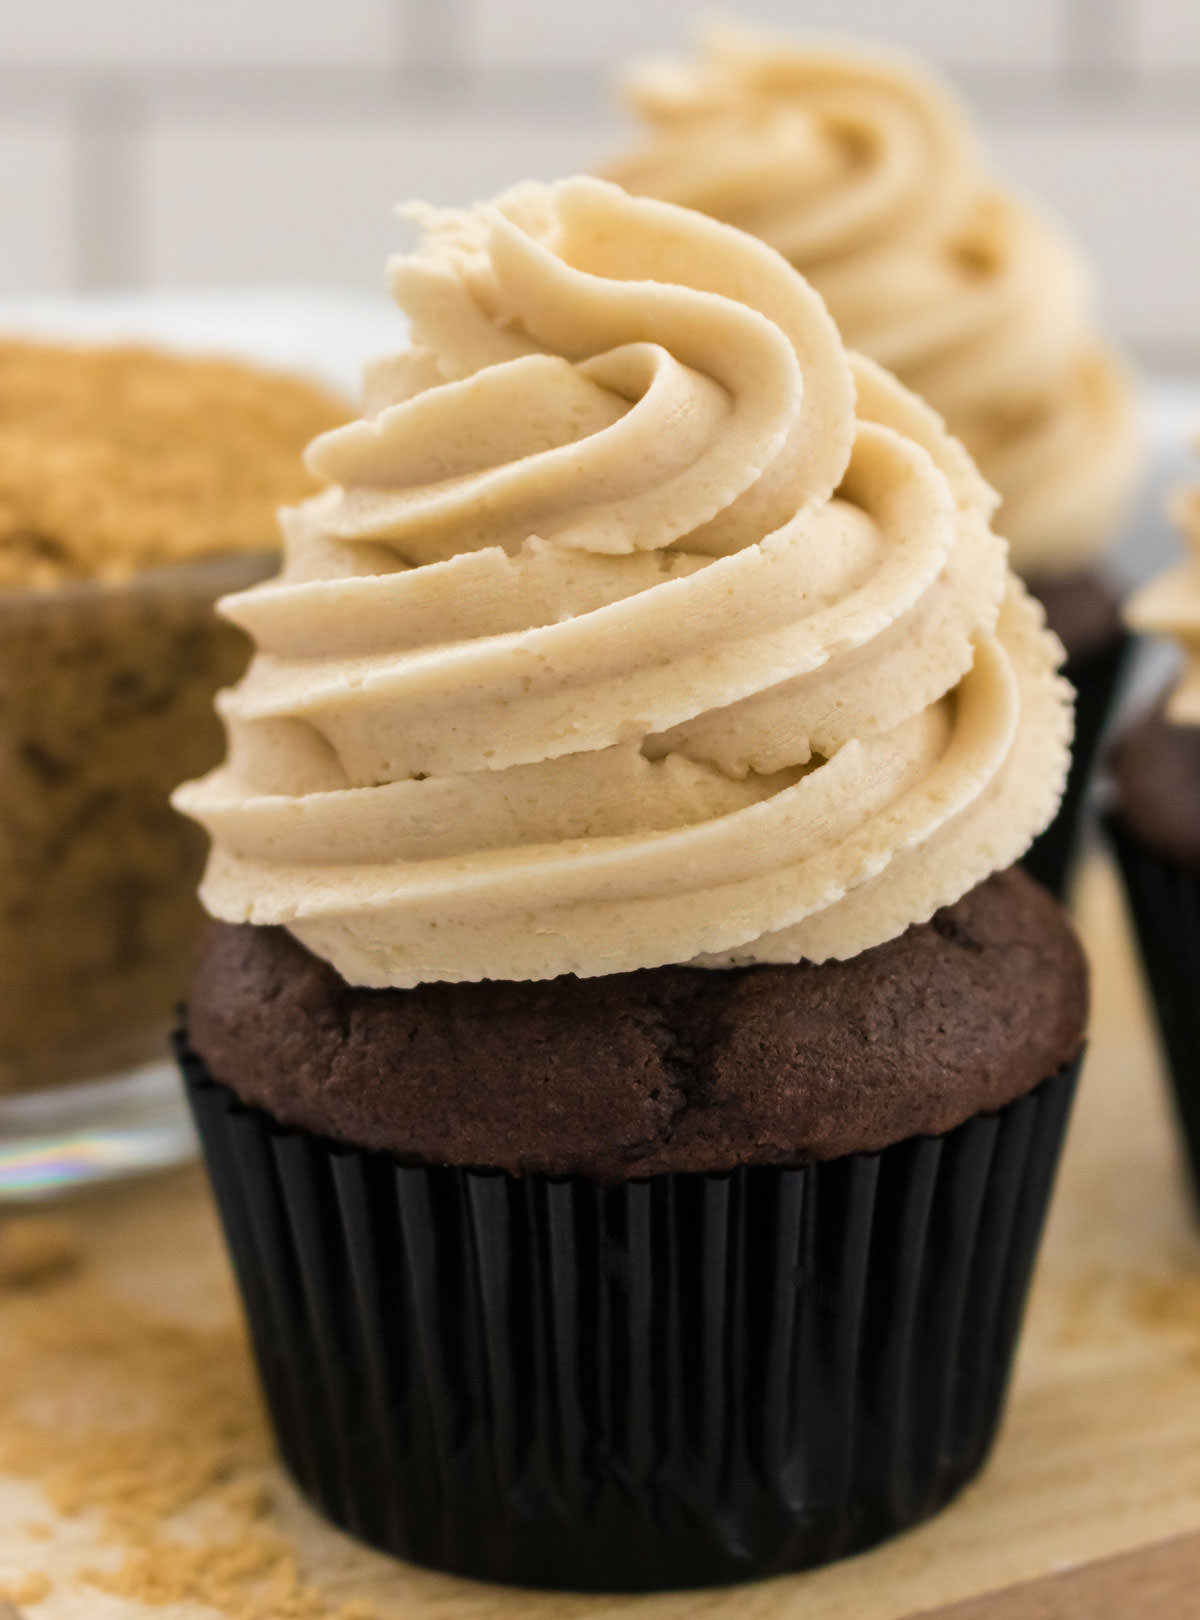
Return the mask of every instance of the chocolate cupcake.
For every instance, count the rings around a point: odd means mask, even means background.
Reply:
[[[1123,873],[1191,1167],[1194,1189],[1200,1201],[1200,1013],[1196,1006],[1200,967],[1200,489],[1179,496],[1174,507],[1191,555],[1186,563],[1144,587],[1129,603],[1129,621],[1136,630],[1170,636],[1183,646],[1184,665],[1181,677],[1155,705],[1120,736],[1110,754],[1113,803],[1106,823]]]
[[[1116,589],[1099,558],[1125,521],[1140,461],[1131,387],[1120,362],[1092,328],[1089,289],[1074,248],[1024,200],[989,175],[966,114],[949,88],[913,61],[849,42],[791,40],[725,26],[706,31],[695,63],[651,63],[629,76],[628,97],[648,128],[642,147],[604,170],[628,190],[701,210],[760,236],[788,257],[822,294],[847,344],[885,365],[940,412],[1003,499],[997,525],[1010,541],[1013,566],[1040,599],[1069,656],[1066,672],[1079,693],[1074,763],[1058,818],[1031,849],[1025,863],[1058,894],[1068,880],[1091,761],[1120,676],[1126,644]]]
[[[849,356],[818,296],[773,250],[703,216],[581,180],[517,188],[486,209],[425,216],[425,245],[391,267],[414,347],[368,373],[366,418],[315,442],[309,463],[331,488],[286,516],[283,576],[225,603],[259,648],[246,678],[223,699],[228,763],[176,797],[214,840],[202,897],[215,919],[178,1042],[284,1459],[304,1490],[339,1524],[400,1555],[461,1574],[528,1585],[623,1590],[711,1584],[796,1569],[859,1549],[935,1511],[980,1467],[994,1435],[1072,1090],[1086,1012],[1086,968],[1063,912],[1013,864],[1055,812],[1069,753],[1070,701],[1055,642],[989,526],[993,496],[933,413],[870,362]]]

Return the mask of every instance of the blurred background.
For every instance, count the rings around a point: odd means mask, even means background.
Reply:
[[[628,131],[612,92],[613,70],[633,52],[684,47],[697,6],[686,0],[129,0],[0,0],[0,204],[7,226],[0,262],[0,297],[92,292],[121,288],[317,287],[369,294],[380,288],[383,258],[402,240],[390,204],[416,193],[436,202],[469,202],[521,176],[547,178],[592,164]],[[914,47],[950,72],[971,99],[998,165],[1042,195],[1076,230],[1099,270],[1107,319],[1156,373],[1200,373],[1200,0],[750,0],[724,9],[771,25],[860,31]]]

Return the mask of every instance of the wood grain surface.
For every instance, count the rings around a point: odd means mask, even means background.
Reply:
[[[373,1556],[319,1522],[276,1475],[271,1479],[271,1524],[294,1542],[307,1578],[330,1606],[369,1599],[379,1620],[799,1620],[898,1620],[938,1614],[940,1620],[1049,1620],[1200,1616],[1200,1242],[1184,1196],[1181,1169],[1115,878],[1098,857],[1086,870],[1078,914],[1096,966],[1093,1041],[1038,1277],[1005,1431],[984,1476],[935,1521],[871,1553],[809,1575],[722,1591],[625,1599],[508,1592],[455,1581]],[[166,1319],[226,1323],[236,1309],[202,1177],[191,1171],[162,1182],[109,1194],[87,1206],[85,1223],[95,1286]],[[49,1573],[53,1589],[38,1603],[18,1602],[30,1620],[200,1620],[214,1612],[183,1603],[152,1609],[92,1587],[78,1572],[109,1558],[93,1517],[55,1516],[35,1479],[0,1476],[0,1592],[17,1597],[21,1579]]]
[[[1200,1615],[1200,1536],[1185,1536],[1032,1583],[1028,1583],[938,1610],[936,1616],[926,1616],[924,1620],[1196,1620]]]

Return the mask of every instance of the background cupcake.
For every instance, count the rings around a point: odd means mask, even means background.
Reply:
[[[203,863],[203,842],[167,801],[181,773],[202,769],[219,757],[222,740],[210,706],[217,688],[238,676],[249,650],[240,632],[212,614],[213,599],[271,571],[277,547],[275,507],[315,487],[298,462],[303,443],[343,414],[331,396],[303,382],[223,361],[187,359],[137,347],[74,348],[11,340],[0,344],[0,885],[0,1093],[111,1073],[161,1055],[174,1003],[185,983],[201,917],[193,892]]]
[[[1125,731],[1112,750],[1110,762],[1114,802],[1107,822],[1123,872],[1197,1189],[1200,1193],[1200,1076],[1197,1071],[1200,1019],[1196,1006],[1200,967],[1200,488],[1180,494],[1173,507],[1190,555],[1186,562],[1141,589],[1128,604],[1129,623],[1137,630],[1171,637],[1183,649],[1183,670],[1152,710]]]
[[[939,410],[1003,500],[998,526],[1010,541],[1013,565],[1041,599],[1068,652],[1068,674],[1080,694],[1074,771],[1058,818],[1026,863],[1056,891],[1064,887],[1089,763],[1118,677],[1124,642],[1116,591],[1097,559],[1125,519],[1140,462],[1132,396],[1123,367],[1092,327],[1089,285],[1075,251],[1050,222],[989,175],[964,112],[948,87],[909,60],[847,44],[793,41],[725,27],[705,33],[696,62],[649,64],[629,77],[628,96],[648,128],[642,146],[605,171],[627,189],[703,210],[762,237],[786,255],[821,292],[848,345],[880,361]]]
[[[870,362],[850,359],[817,294],[762,242],[695,214],[582,180],[512,190],[487,209],[424,216],[424,246],[391,267],[414,347],[369,372],[365,420],[321,438],[308,458],[330,489],[285,515],[283,575],[224,604],[259,649],[243,682],[221,699],[230,756],[175,799],[214,839],[202,896],[214,916],[180,1047],[284,1458],[304,1489],[340,1524],[402,1555],[466,1574],[530,1585],[622,1589],[708,1584],[802,1567],[867,1545],[937,1509],[980,1466],[994,1432],[1067,1109],[1086,1015],[1083,958],[1059,907],[1012,864],[1054,812],[1068,761],[1071,695],[1055,670],[1060,651],[989,526],[992,494],[931,412]]]

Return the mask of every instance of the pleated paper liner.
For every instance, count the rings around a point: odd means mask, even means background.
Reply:
[[[1060,900],[1065,896],[1081,847],[1087,824],[1086,812],[1094,763],[1129,656],[1132,638],[1127,631],[1095,653],[1068,660],[1063,673],[1077,691],[1076,712],[1072,759],[1064,794],[1054,821],[1034,842],[1021,864]]]
[[[1200,1214],[1200,875],[1141,842],[1113,811],[1105,817],[1105,828],[1118,859],[1141,952],[1169,1074],[1177,1118],[1182,1131],[1197,1209]]]
[[[668,1174],[623,1184],[453,1168],[414,1168],[277,1126],[210,1078],[180,1035],[179,1050],[282,1454],[301,1490],[340,1527],[397,1556],[465,1576],[533,1587],[627,1591],[707,1586],[796,1570],[862,1549],[938,1510],[979,1470],[995,1434],[1076,1077],[1076,1064],[994,1115],[976,1117],[947,1135],[800,1169],[749,1168],[722,1175]]]

